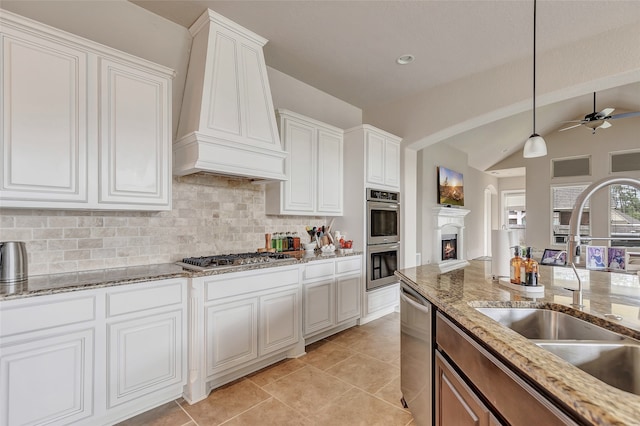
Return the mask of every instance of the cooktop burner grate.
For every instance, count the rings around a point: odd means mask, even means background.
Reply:
[[[192,269],[200,271],[211,270],[222,267],[256,264],[276,261],[290,259],[290,255],[282,253],[259,252],[249,252],[251,253],[228,254],[197,257],[191,257],[182,259],[182,261],[177,263],[187,269]]]

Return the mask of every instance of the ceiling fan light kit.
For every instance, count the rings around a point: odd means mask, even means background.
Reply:
[[[534,0],[533,27],[533,134],[526,140],[523,152],[523,158],[533,158],[545,156],[547,155],[547,148],[544,140],[540,135],[536,133],[535,123],[536,105],[535,103],[536,99],[536,17],[537,1]]]

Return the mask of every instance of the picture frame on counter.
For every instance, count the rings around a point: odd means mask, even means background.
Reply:
[[[607,259],[607,247],[603,246],[586,246],[586,268],[596,270],[603,270],[607,267],[606,263]]]
[[[558,249],[545,249],[541,260],[539,264],[546,265],[556,265],[562,266],[566,265],[567,256],[566,251]]]
[[[640,252],[631,252],[627,251],[626,260],[626,271],[640,271]]]
[[[607,265],[608,270],[615,272],[616,271],[622,271],[626,270],[627,261],[626,256],[626,249],[621,247],[611,247],[608,249],[607,260],[608,258]]]

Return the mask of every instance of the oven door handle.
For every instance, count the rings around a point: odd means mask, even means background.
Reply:
[[[374,245],[369,245],[367,246],[369,250],[370,253],[377,253],[395,250],[399,250],[399,244],[388,245],[386,244],[372,244]]]

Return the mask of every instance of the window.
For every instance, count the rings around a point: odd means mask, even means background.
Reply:
[[[640,241],[629,238],[640,238],[640,190],[628,185],[611,185],[610,190],[610,237],[615,239],[611,241],[611,246],[632,247],[640,247]]]
[[[569,228],[569,223],[573,208],[577,198],[590,184],[581,184],[577,185],[559,185],[551,187],[552,225],[551,245],[563,245],[567,243]],[[589,206],[590,202],[588,199],[582,214],[580,229],[580,236],[590,236],[590,221]]]

